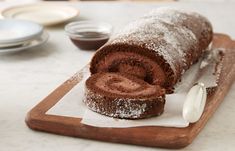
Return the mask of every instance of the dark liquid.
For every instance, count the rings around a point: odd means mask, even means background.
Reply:
[[[109,35],[105,33],[97,32],[79,32],[78,34],[82,36],[78,38],[71,38],[71,40],[75,45],[81,49],[86,50],[96,50],[106,43],[109,39]]]

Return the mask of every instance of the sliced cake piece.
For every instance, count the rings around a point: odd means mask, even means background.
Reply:
[[[101,73],[93,74],[86,82],[85,98],[84,101],[88,108],[98,113],[109,116],[119,118],[133,119],[137,119],[155,116],[162,114],[164,109],[165,99],[165,90],[160,87],[161,86],[155,85],[151,85],[144,81],[134,76],[125,74],[118,73],[114,73],[110,72],[111,73]]]

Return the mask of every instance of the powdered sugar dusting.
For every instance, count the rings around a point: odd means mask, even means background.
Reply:
[[[111,44],[122,43],[128,43],[132,45],[136,45],[155,51],[159,55],[163,57],[170,66],[172,70],[176,73],[176,69],[180,69],[183,70],[187,68],[187,66],[185,58],[186,54],[190,54],[186,51],[191,51],[193,46],[196,50],[199,46],[199,42],[195,34],[190,29],[180,24],[185,20],[189,19],[187,15],[190,15],[194,17],[201,17],[199,14],[185,11],[182,11],[170,8],[161,8],[156,10],[155,10],[144,16],[136,21],[132,22],[123,29],[111,40]],[[177,66],[182,66],[179,68],[175,67]],[[182,73],[185,71],[179,71]],[[188,63],[191,64],[192,62]]]
[[[124,107],[120,107],[119,109],[115,111],[114,115],[110,115],[113,116],[117,116],[117,115],[122,118],[126,118],[131,117],[136,118],[140,117],[140,115],[144,113],[146,109],[147,106],[146,103],[142,104],[135,104],[133,105],[132,101],[130,99],[126,101],[124,100],[119,98],[119,99],[114,100],[117,101],[117,105],[122,104],[119,102],[124,102],[122,101],[126,102],[124,103]],[[127,107],[129,111],[129,112],[126,111]]]
[[[97,112],[101,114],[107,115],[112,117],[129,118],[137,118],[141,116],[145,111],[147,106],[146,103],[140,104],[132,103],[133,99],[123,98],[118,98],[112,101],[116,103],[116,109],[111,112],[107,112],[107,107],[102,106],[98,104],[99,103],[93,100],[100,100],[105,99],[101,95],[97,93],[93,93],[93,92],[87,89],[86,90],[84,102],[91,110]],[[143,99],[142,101],[144,101]]]
[[[162,96],[160,96],[156,99],[145,98],[139,99],[138,98],[138,102],[136,101],[137,99],[129,98],[117,98],[113,100],[106,100],[106,103],[109,103],[109,105],[105,104],[106,105],[103,104],[105,100],[105,96],[102,95],[98,93],[92,91],[87,88],[86,88],[85,92],[85,96],[83,101],[88,107],[90,109],[101,114],[113,117],[126,118],[131,118],[133,119],[141,117],[148,109],[150,107],[146,102],[156,101],[164,103],[165,102],[165,98]]]

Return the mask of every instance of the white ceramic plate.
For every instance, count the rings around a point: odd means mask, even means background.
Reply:
[[[2,16],[6,18],[13,18],[27,20],[33,21],[46,26],[53,25],[64,22],[77,16],[79,11],[76,9],[72,7],[60,5],[44,3],[39,3],[37,4],[29,5],[25,5],[8,8],[2,11]]]
[[[11,53],[25,50],[31,48],[44,44],[48,39],[49,38],[49,34],[48,33],[44,31],[42,35],[39,37],[23,45],[16,47],[7,48],[3,49],[0,48],[0,54],[7,54]]]
[[[0,49],[2,49],[7,48],[20,46],[29,42],[32,41],[32,40],[37,38],[36,36],[35,38],[31,38],[33,39],[23,41],[11,43],[5,43],[1,44],[0,42]]]
[[[42,34],[43,30],[43,27],[40,25],[32,22],[20,20],[4,19],[2,20],[0,20],[0,45],[6,46],[10,45],[11,46],[15,44],[16,45],[22,44],[22,42],[27,41],[38,36]]]

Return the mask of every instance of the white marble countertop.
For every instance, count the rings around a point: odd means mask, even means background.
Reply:
[[[65,150],[93,151],[94,150],[107,151],[114,150],[119,151],[126,150],[130,151],[151,150],[161,150],[163,149],[108,143],[81,139],[33,131],[26,126],[24,120],[27,112],[58,86],[86,64],[92,56],[93,52],[83,51],[77,49],[68,39],[63,30],[64,24],[56,27],[46,28],[49,32],[50,36],[49,42],[45,45],[31,50],[12,55],[4,56],[0,56],[0,151],[32,151],[36,150],[40,151]],[[208,17],[212,21],[215,32],[222,32],[228,34],[235,39],[235,3],[181,3],[149,3],[111,2],[107,3],[103,2],[79,2],[71,5],[80,9],[81,13],[77,20],[86,19],[93,19],[110,22],[117,29],[129,21],[147,12],[151,9],[161,6],[172,5],[194,10],[198,11]],[[235,146],[235,83],[219,108],[209,121],[206,126],[192,144],[185,148],[185,150],[208,150],[219,151],[234,150]],[[13,4],[0,2],[0,9]]]

